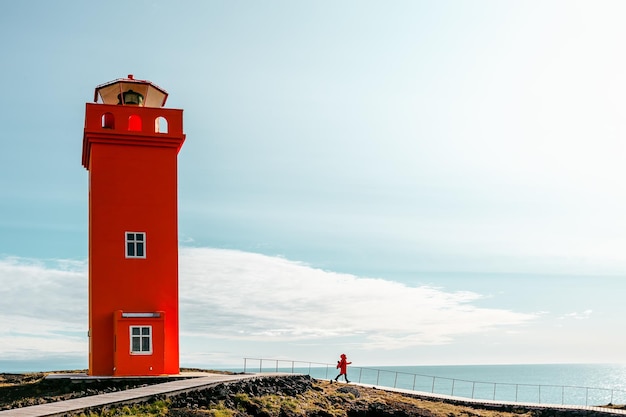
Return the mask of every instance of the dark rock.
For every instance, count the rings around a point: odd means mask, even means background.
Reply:
[[[402,403],[398,402],[392,406],[388,404],[380,402],[375,402],[357,401],[347,412],[347,417],[430,417],[435,416],[430,411],[422,409]]]
[[[337,389],[338,392],[351,394],[354,395],[355,398],[359,398],[360,397],[360,393],[358,389],[356,387],[352,386],[344,386],[342,387]]]
[[[332,417],[344,412],[347,417],[433,417],[434,413],[408,402],[365,399],[367,389],[351,385],[335,386],[338,393],[350,395],[336,395],[320,396],[305,410],[293,407],[293,398],[308,391],[325,392],[323,386],[314,386],[310,376],[290,375],[277,377],[258,377],[253,379],[219,384],[174,395],[160,394],[140,403],[149,404],[159,400],[170,400],[166,417],[208,417],[209,409],[218,405],[228,408],[233,417]],[[98,380],[87,382],[69,382],[65,380],[42,380],[28,384],[27,391],[22,387],[0,387],[0,409],[17,408],[64,399],[117,391],[146,385],[145,380],[125,381]],[[531,415],[535,417],[607,417],[608,413],[587,410],[553,409],[513,405],[503,405],[493,404],[473,405],[460,401],[445,401],[453,405],[477,408],[476,413],[462,411],[468,417],[480,415],[480,409]],[[259,398],[267,395],[275,395],[283,398],[292,397],[290,402],[280,408],[269,411]],[[109,410],[105,407],[82,410],[85,415],[91,413],[119,413],[121,410]],[[407,395],[407,397],[432,401],[430,397],[418,395]],[[167,381],[155,379],[150,383],[157,383]]]

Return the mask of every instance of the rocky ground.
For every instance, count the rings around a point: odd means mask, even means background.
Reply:
[[[97,381],[85,380],[78,381],[66,379],[45,379],[45,373],[5,374],[0,374],[0,410],[22,407],[98,394],[123,390],[155,383],[166,382],[170,379],[161,378],[151,379],[129,379],[122,382],[118,380],[101,380]]]
[[[531,409],[514,406],[481,406],[432,400],[425,397],[403,395],[378,389],[314,380],[307,376],[294,375],[282,377],[266,377],[223,384],[169,397],[162,396],[153,398],[144,403],[114,408],[85,409],[84,416],[111,416],[134,415],[150,417],[353,417],[449,417],[456,416],[479,417],[603,417],[608,414],[586,411]],[[0,410],[37,404],[120,390],[162,381],[158,379],[107,380],[71,382],[67,379],[43,379],[44,373],[32,374],[0,374]]]

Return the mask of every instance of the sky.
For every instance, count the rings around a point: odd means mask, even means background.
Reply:
[[[0,145],[0,370],[86,368],[87,359],[88,172],[80,165],[85,103],[92,101],[95,86],[130,74],[153,82],[169,92],[167,107],[184,109],[185,143],[178,157],[181,365],[214,368],[242,366],[245,358],[268,358],[333,363],[342,352],[358,366],[541,363],[625,363],[626,339],[622,331],[626,309],[626,163],[626,55],[624,51],[626,4],[619,1],[355,1],[109,1],[105,5],[75,0],[0,2]]]

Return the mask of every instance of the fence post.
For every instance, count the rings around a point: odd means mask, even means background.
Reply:
[[[503,384],[510,386],[515,385],[515,402],[524,401],[532,401],[532,390],[535,385],[538,389],[538,403],[542,405],[544,400],[551,401],[552,396],[550,393],[561,387],[561,404],[566,405],[565,394],[565,388],[576,390],[572,392],[572,400],[567,400],[574,405],[588,406],[590,402],[594,402],[596,397],[590,400],[590,390],[592,390],[592,394],[599,389],[599,398],[606,400],[606,392],[610,390],[610,403],[619,402],[626,391],[612,388],[599,388],[586,386],[545,385],[551,389],[548,390],[547,399],[542,398],[542,384],[508,383]],[[277,359],[249,358],[244,356],[243,373],[254,372],[255,365],[251,362],[248,366],[248,361],[259,360],[258,370],[259,374],[263,372],[263,361],[275,360],[275,369],[277,373],[280,371],[280,364],[281,360]],[[398,384],[399,374],[403,374],[406,372],[378,369],[357,367],[359,371],[358,383],[362,382],[363,369],[377,372],[376,381],[376,385],[381,385],[380,376],[382,372],[394,372],[394,379],[393,388],[397,388]],[[476,384],[485,384],[485,392],[487,389],[486,385],[493,384],[492,400],[496,400],[497,396],[497,382],[467,381],[460,378],[460,382],[472,382],[471,396],[472,400],[476,398]],[[417,375],[421,378],[431,378],[431,393],[435,393],[438,376],[414,373],[412,389],[414,391],[418,388],[422,389],[428,389],[424,386],[417,387]],[[322,375],[321,369],[322,365],[326,367],[326,377],[329,378],[329,373],[332,365],[314,362],[303,362],[304,364],[308,363],[308,371],[311,376],[314,364],[319,367],[319,374]],[[456,379],[452,378],[444,377],[445,380],[452,380],[451,389],[451,395],[454,397],[456,389]],[[519,394],[519,386],[528,387],[528,396],[523,393],[521,400]],[[585,389],[585,402],[581,403],[580,392]],[[482,394],[482,390],[479,385],[478,394],[479,398],[489,398]],[[291,360],[291,372],[295,373],[295,361]],[[443,384],[439,393],[444,394],[443,389],[446,383]],[[368,384],[373,378],[365,376]],[[504,398],[510,398],[505,389]],[[288,373],[288,365],[285,365],[286,371]],[[318,367],[316,367],[316,376],[318,373]],[[407,382],[406,387],[410,386]],[[303,373],[305,367],[303,364]],[[557,403],[556,398],[554,402]]]

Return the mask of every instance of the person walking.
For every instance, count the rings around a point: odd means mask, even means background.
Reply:
[[[349,383],[350,381],[348,380],[347,373],[347,365],[351,364],[353,362],[348,362],[345,354],[341,354],[341,360],[337,362],[337,367],[340,371],[340,372],[334,380],[337,382],[339,377],[343,375],[346,382]]]

